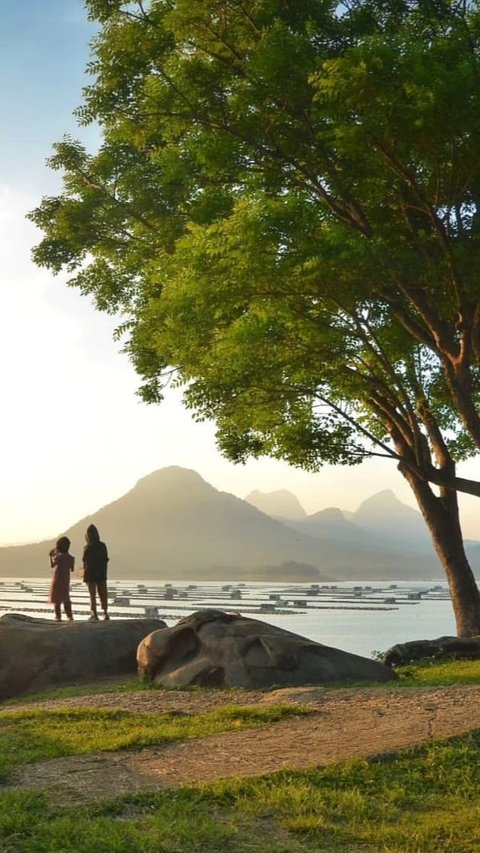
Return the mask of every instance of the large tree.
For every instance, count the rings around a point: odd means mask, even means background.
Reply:
[[[99,26],[90,67],[93,78],[78,113],[81,123],[99,122],[104,143],[93,156],[71,138],[58,143],[50,165],[64,171],[64,194],[44,199],[31,216],[46,234],[33,255],[38,264],[71,272],[71,284],[93,296],[99,309],[123,314],[119,332],[143,381],[143,398],[156,402],[171,379],[186,385],[185,402],[201,416],[216,419],[220,449],[234,461],[266,453],[315,470],[325,461],[352,465],[375,453],[392,457],[413,490],[449,582],[459,635],[480,634],[480,596],[464,550],[457,500],[458,490],[480,495],[480,483],[456,476],[456,463],[480,449],[480,4],[440,0],[355,0],[341,4],[324,0],[151,0],[147,4],[110,0],[88,0],[87,7]]]

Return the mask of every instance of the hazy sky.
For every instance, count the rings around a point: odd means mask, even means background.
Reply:
[[[0,95],[0,277],[2,292],[3,325],[0,337],[1,391],[2,396],[0,508],[0,544],[27,541],[55,536],[76,521],[126,492],[139,478],[162,466],[175,465],[193,468],[216,487],[243,497],[254,488],[266,491],[287,488],[295,492],[309,513],[330,505],[354,511],[364,498],[384,488],[392,488],[400,499],[415,506],[409,490],[391,462],[373,462],[351,469],[327,467],[314,476],[270,460],[234,467],[216,452],[213,425],[194,423],[173,392],[161,407],[147,407],[136,398],[137,377],[111,337],[113,322],[96,312],[86,299],[66,287],[63,279],[37,269],[30,260],[30,249],[39,236],[24,214],[38,204],[42,195],[55,192],[59,178],[44,166],[52,144],[66,133],[78,134],[72,112],[81,102],[81,88],[87,81],[84,72],[92,32],[80,0],[24,0],[3,4],[0,43],[1,80]],[[477,522],[478,499],[465,498],[463,516],[466,536],[480,538]],[[464,475],[480,477],[479,460],[462,467]],[[96,133],[90,132],[88,140],[93,145]]]

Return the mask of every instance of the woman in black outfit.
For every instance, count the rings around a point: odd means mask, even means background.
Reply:
[[[99,533],[95,525],[91,524],[87,529],[85,537],[87,543],[83,552],[84,580],[88,587],[91,605],[91,621],[98,621],[96,597],[97,590],[105,620],[109,620],[108,609],[108,597],[106,580],[107,576],[107,564],[109,559],[106,545],[100,539]]]

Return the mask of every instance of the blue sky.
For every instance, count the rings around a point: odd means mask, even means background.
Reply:
[[[372,462],[357,468],[326,468],[314,476],[268,459],[236,467],[222,459],[215,448],[213,425],[195,424],[181,406],[179,395],[172,392],[163,406],[152,408],[141,404],[135,394],[138,382],[129,364],[112,340],[113,320],[97,313],[86,299],[66,287],[64,279],[37,269],[30,260],[31,248],[40,237],[24,214],[38,204],[42,195],[57,192],[60,178],[44,165],[53,144],[66,133],[83,138],[92,147],[99,139],[95,129],[77,131],[73,111],[81,102],[81,89],[88,81],[85,71],[93,29],[79,0],[14,0],[3,3],[0,36],[0,271],[3,317],[0,351],[2,370],[2,478],[0,488],[0,544],[36,540],[58,535],[72,523],[126,492],[139,478],[162,466],[177,465],[193,468],[216,487],[243,497],[254,488],[264,491],[286,488],[295,492],[309,513],[331,505],[354,511],[363,499],[382,489],[392,488],[400,499],[414,506],[410,491],[390,462]],[[463,499],[465,530],[470,537],[477,537],[477,500]],[[479,461],[464,467],[465,475],[480,477]]]
[[[7,182],[15,175],[17,188],[27,190],[33,186],[47,192],[54,184],[54,178],[45,167],[44,163],[51,150],[52,142],[60,139],[65,132],[75,132],[76,124],[72,112],[81,102],[81,90],[89,79],[85,72],[89,41],[94,31],[93,26],[87,19],[83,4],[77,0],[20,0],[3,4],[0,37],[0,57],[1,69],[0,108],[2,119],[0,134],[0,179]]]

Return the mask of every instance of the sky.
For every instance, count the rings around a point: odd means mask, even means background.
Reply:
[[[377,459],[352,468],[327,466],[314,475],[268,459],[235,466],[222,458],[216,449],[214,424],[197,424],[182,406],[179,392],[171,391],[162,406],[145,406],[135,394],[140,381],[112,337],[115,322],[96,311],[86,298],[66,286],[65,278],[36,268],[29,253],[41,236],[24,216],[46,195],[59,191],[59,177],[44,164],[53,143],[68,133],[94,147],[98,139],[96,130],[78,129],[72,112],[82,103],[81,89],[89,82],[85,72],[93,30],[80,0],[24,0],[3,4],[0,37],[0,278],[2,314],[0,349],[2,414],[0,426],[0,545],[54,538],[80,519],[124,494],[142,477],[159,468],[175,465],[194,469],[216,488],[243,497],[256,488],[264,492],[285,489],[294,492],[308,513],[333,505],[354,512],[363,500],[382,489],[392,489],[401,501],[416,506],[409,489],[391,461]],[[477,498],[463,497],[462,516],[466,537],[479,539]],[[461,475],[480,478],[480,459],[476,459],[460,467]]]

